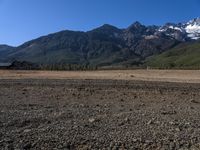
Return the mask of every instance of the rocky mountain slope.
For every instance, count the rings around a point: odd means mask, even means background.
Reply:
[[[119,29],[111,25],[106,24],[100,27],[90,31],[86,32],[81,32],[69,31],[67,30],[56,33],[41,37],[37,39],[27,42],[20,46],[15,48],[10,48],[5,54],[5,50],[1,51],[1,46],[0,49],[0,60],[6,62],[16,60],[30,61],[35,63],[52,64],[60,63],[71,64],[86,64],[103,66],[116,65],[123,65],[127,64],[132,65],[136,65],[141,64],[144,60],[150,56],[162,53],[176,46],[181,43],[185,42],[189,42],[200,38],[200,19],[196,18],[186,23],[177,23],[179,24],[168,23],[163,26],[145,26],[137,22],[125,29]]]

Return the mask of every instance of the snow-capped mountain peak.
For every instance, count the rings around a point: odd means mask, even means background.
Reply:
[[[196,40],[200,38],[200,18],[195,18],[197,19],[194,19],[190,21],[188,23],[187,22],[185,27],[186,33],[188,33],[188,37],[192,39]]]
[[[168,36],[176,39],[182,41],[186,41],[184,40],[190,39],[195,40],[200,39],[200,18],[196,18],[192,20],[191,20],[186,23],[177,23],[179,24],[168,23],[163,26],[161,26],[158,30],[158,32],[162,32],[164,34]]]
[[[196,24],[200,25],[200,17],[196,18],[192,20],[191,20],[185,24],[192,25]]]

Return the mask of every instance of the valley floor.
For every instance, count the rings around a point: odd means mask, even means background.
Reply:
[[[97,79],[95,80],[103,79],[122,80],[126,80],[147,81],[153,81],[174,82],[195,83],[200,83],[200,70],[144,70],[140,69],[142,70],[113,70],[93,71],[27,71],[7,70],[0,70],[0,79]]]
[[[149,150],[156,149],[160,150],[177,149],[191,149],[196,150],[200,149],[200,84],[188,83],[172,83],[149,81],[111,80],[100,79],[96,80],[68,79],[10,79],[0,79],[0,149],[68,149],[114,149],[145,149]]]

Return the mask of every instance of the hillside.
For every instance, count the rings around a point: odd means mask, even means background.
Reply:
[[[153,56],[147,59],[146,62],[147,65],[152,67],[167,68],[199,68],[200,66],[200,40],[196,41],[198,42],[184,43],[163,53],[159,55]]]

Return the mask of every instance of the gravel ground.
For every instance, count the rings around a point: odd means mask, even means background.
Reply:
[[[149,150],[173,150],[177,149],[184,150],[200,150],[200,84],[155,82],[108,80],[40,80],[22,79],[20,80],[0,80],[0,149],[17,149],[21,150],[36,149],[48,149],[46,150],[59,149],[69,150],[78,149],[82,150],[91,149],[122,150],[129,149],[138,150],[142,149]]]

